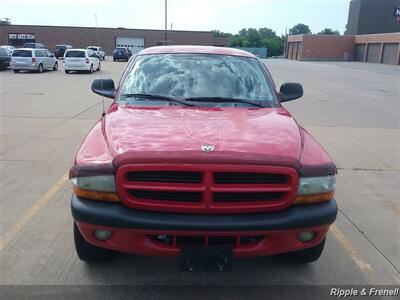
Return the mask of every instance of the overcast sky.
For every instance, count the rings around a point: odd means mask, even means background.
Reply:
[[[217,29],[225,32],[236,33],[243,28],[252,28],[268,27],[273,29],[279,34],[283,34],[287,26],[289,28],[298,23],[304,23],[310,26],[312,32],[317,32],[326,27],[339,30],[343,34],[347,20],[348,10],[350,0],[168,0],[168,24],[173,23],[173,30],[210,30]],[[7,17],[11,19],[12,24],[39,25],[90,26],[95,26],[95,13],[97,16],[99,27],[114,27],[160,29],[164,28],[164,0],[96,0],[92,1],[76,0],[1,0],[0,18]]]

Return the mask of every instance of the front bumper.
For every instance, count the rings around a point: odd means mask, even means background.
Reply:
[[[325,203],[303,206],[293,206],[283,211],[265,213],[204,215],[154,212],[144,211],[128,208],[120,204],[99,202],[82,199],[73,194],[71,204],[72,214],[77,224],[79,229],[86,241],[97,246],[124,252],[148,255],[178,255],[180,252],[179,237],[204,237],[205,246],[210,237],[231,237],[234,255],[238,257],[251,256],[259,256],[296,251],[317,245],[325,236],[331,224],[336,220],[337,206],[334,199]],[[97,240],[92,233],[97,229],[104,229],[112,231],[111,239],[104,241]],[[315,231],[315,238],[308,243],[299,242],[298,235],[302,231]],[[171,243],[163,243],[153,238],[160,235],[171,237]],[[249,238],[257,237],[257,242],[241,244],[241,238]]]

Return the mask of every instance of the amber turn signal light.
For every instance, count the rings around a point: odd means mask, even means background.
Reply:
[[[116,193],[104,192],[94,191],[81,189],[80,187],[76,186],[73,187],[75,194],[79,197],[80,197],[88,199],[103,201],[116,202],[120,202],[120,200],[117,194]]]
[[[297,195],[294,201],[293,200],[293,204],[311,204],[328,201],[332,199],[334,195],[334,191],[330,191],[332,192],[320,193],[322,194],[306,195]]]

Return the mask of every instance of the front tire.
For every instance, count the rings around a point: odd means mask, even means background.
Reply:
[[[58,69],[58,62],[55,62],[55,63],[53,67],[53,71],[57,71]]]
[[[14,71],[13,69],[14,73],[19,73],[20,70],[14,69]]]
[[[293,263],[310,263],[315,261],[318,260],[321,255],[323,251],[326,239],[326,236],[319,244],[311,248],[306,249],[294,252],[282,254],[279,256],[284,260]]]
[[[74,237],[75,247],[78,257],[83,261],[102,261],[110,259],[115,253],[115,252],[111,250],[98,247],[86,242],[79,230],[79,228],[74,221],[73,229],[74,233]]]
[[[65,73],[68,74],[71,72],[69,70],[65,70]]]
[[[101,69],[101,65],[100,62],[96,70],[96,71],[100,71]]]

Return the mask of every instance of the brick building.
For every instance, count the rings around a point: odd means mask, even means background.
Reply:
[[[288,41],[286,55],[287,58],[297,60],[309,60],[356,61],[380,63],[393,64],[400,64],[400,0],[353,0],[350,2],[347,26],[346,35],[296,35],[288,37]]]
[[[286,56],[288,59],[301,60],[317,60],[340,61],[356,61],[380,63],[393,64],[400,64],[400,32],[398,33],[374,34],[352,36],[348,35],[343,36],[337,35],[296,35],[288,37],[287,53]]]
[[[44,44],[47,48],[52,49],[58,44],[69,44],[76,48],[84,48],[90,45],[98,45],[103,47],[109,55],[117,45],[129,47],[135,52],[147,47],[165,44],[165,30],[159,30],[137,29],[113,28],[76,27],[60,26],[15,25],[2,25],[0,28],[0,45],[8,45],[21,46],[26,42],[39,42]],[[204,45],[227,46],[228,42],[228,37],[215,37],[211,31],[188,31],[168,30],[167,35],[167,44],[174,45]]]

